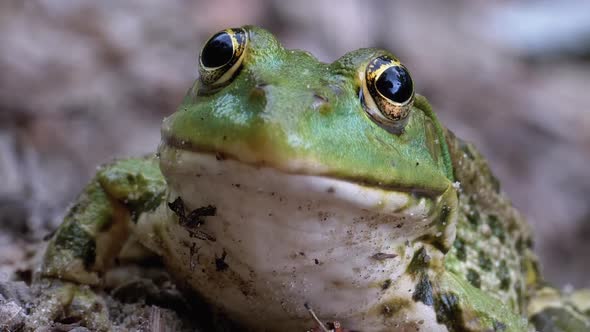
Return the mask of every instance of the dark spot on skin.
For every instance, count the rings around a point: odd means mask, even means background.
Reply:
[[[539,277],[541,273],[540,272],[539,263],[535,260],[530,259],[526,259],[527,267],[527,273],[529,273],[533,275],[537,278]]]
[[[83,209],[83,204],[80,202],[77,203],[71,207],[66,216],[66,218],[75,216],[76,215]]]
[[[193,228],[198,227],[204,223],[203,217],[212,216],[216,216],[216,207],[210,205],[198,208],[190,212],[186,218],[186,222],[182,225],[189,228]]]
[[[475,226],[476,227],[479,225],[480,221],[480,215],[478,210],[472,208],[466,215],[467,219],[471,225]],[[470,197],[469,200],[470,202],[470,206],[477,206],[477,202],[476,204],[474,197]]]
[[[463,240],[461,238],[457,237],[453,244],[456,250],[456,255],[458,259],[464,262],[466,259],[467,258],[465,244]]]
[[[184,204],[181,198],[179,197],[174,201],[168,203],[168,207],[176,214],[179,220],[179,224],[185,227],[190,228],[194,228],[198,227],[204,223],[203,217],[216,215],[216,207],[210,205],[198,208],[192,211],[187,215],[186,214]]]
[[[429,257],[424,247],[421,247],[414,255],[407,268],[407,272],[411,275],[415,277],[420,273],[424,272],[428,267]]]
[[[432,306],[434,302],[433,297],[433,291],[431,283],[426,273],[423,273],[421,278],[415,288],[412,298],[415,301],[419,301],[425,304],[425,305]]]
[[[163,200],[164,193],[163,191],[159,193],[148,193],[143,195],[139,199],[135,200],[128,200],[126,204],[125,204],[131,212],[131,218],[134,223],[137,223],[139,217],[142,213],[146,212],[153,211],[160,205]],[[106,229],[107,228],[105,224]]]
[[[329,193],[335,193],[335,191],[336,191],[334,187],[329,187],[326,192]]]
[[[444,205],[440,211],[440,215],[438,216],[438,220],[439,224],[446,224],[449,218],[449,216],[451,213],[451,207],[447,205]]]
[[[191,238],[197,238],[197,239],[209,241],[213,242],[217,241],[215,237],[200,230],[188,230],[189,234]]]
[[[504,323],[495,320],[494,319],[493,324],[494,331],[498,332],[505,331],[507,327]]]
[[[320,261],[316,258],[315,260],[314,258],[314,262],[316,265],[320,265]]]
[[[523,255],[523,253],[525,249],[524,241],[522,237],[523,236],[519,236],[517,240],[516,239],[515,248],[516,249],[519,255]]]
[[[488,224],[494,235],[495,236],[499,239],[501,243],[505,243],[505,230],[504,230],[500,221],[496,215],[491,214],[488,218],[489,219]]]
[[[70,221],[60,227],[56,234],[55,241],[55,246],[58,250],[62,249],[71,251],[76,258],[81,258],[86,269],[88,269],[94,264],[96,257],[96,243],[94,238],[84,230],[78,222]]]
[[[303,252],[299,252],[300,257],[301,256],[305,256],[305,253]]]
[[[43,236],[42,241],[46,242],[47,241],[51,239],[54,235],[56,233],[57,229],[54,229],[54,230]]]
[[[215,261],[216,271],[222,271],[226,270],[229,266],[228,265],[225,261],[227,254],[225,250],[223,250],[221,257],[215,257]]]
[[[392,315],[392,310],[389,305],[385,304],[385,306],[384,304],[381,311],[382,315],[383,315],[387,317],[391,317]]]
[[[396,314],[403,310],[411,308],[413,304],[409,299],[405,298],[393,298],[382,305],[381,310],[381,314],[386,317],[392,317]]]
[[[216,215],[216,207],[210,205],[198,208],[192,211],[187,216],[183,200],[178,196],[173,202],[169,202],[168,205],[169,209],[173,211],[178,218],[179,224],[187,229],[192,237],[211,241],[215,241],[215,238],[198,229],[196,229],[204,223],[203,217]]]
[[[168,202],[168,205],[169,209],[173,211],[179,218],[185,216],[185,212],[183,200],[179,197],[178,197],[172,202]]]
[[[470,148],[469,143],[468,145],[465,141],[458,139],[460,145],[459,146],[461,150],[462,151],[463,151],[466,157],[471,160],[475,160],[475,157],[473,153]]]
[[[509,268],[508,270],[507,264],[505,260],[501,260],[497,273],[497,276],[500,281],[500,289],[503,290],[508,290],[509,287],[511,282]]]
[[[524,308],[525,304],[526,304],[525,299],[523,296],[523,288],[519,282],[517,281],[514,286],[515,288],[515,292],[517,297],[518,307],[522,309]]]
[[[462,314],[458,299],[456,295],[452,293],[443,293],[435,298],[435,310],[437,321],[438,323],[446,325],[449,331],[469,331],[464,325]]]
[[[443,253],[447,253],[450,248],[448,248],[444,240],[444,239],[443,235],[437,236],[434,234],[425,234],[416,239],[418,240],[417,241],[430,244]]]
[[[529,249],[533,249],[534,245],[532,237],[528,237],[526,241],[526,245]]]
[[[381,287],[382,290],[386,290],[387,289],[391,286],[392,282],[391,279],[386,279],[383,283]]]
[[[489,271],[491,271],[492,267],[492,262],[489,256],[483,251],[479,251],[478,256],[478,263],[482,270]]]
[[[446,227],[449,223],[448,220],[451,214],[452,209],[448,205],[444,205],[441,209],[438,216],[436,224],[438,229],[438,234],[425,234],[417,239],[423,242],[429,243],[439,250],[443,253],[447,253],[450,248],[449,247],[445,240],[444,232]]]
[[[467,271],[466,279],[475,287],[479,289],[481,285],[481,281],[479,273],[478,273],[474,270],[470,268]]]
[[[521,221],[519,219],[512,217],[507,217],[506,220],[506,222],[508,234],[511,234],[518,233],[520,229],[521,223],[520,225]]]
[[[520,272],[524,275],[526,275],[528,269],[527,262],[526,258],[522,258],[519,263],[520,265]]]
[[[489,172],[489,180],[492,185],[493,190],[497,193],[500,193],[501,185],[500,187],[500,182],[496,176],[490,171]]]
[[[178,216],[178,222],[181,226],[189,228],[196,228],[200,226],[206,222],[201,217],[210,217],[214,216],[217,212],[217,208],[212,205],[209,205],[201,207],[192,211],[187,215],[185,213],[184,203],[180,197],[178,197],[172,203],[168,203],[168,207]]]
[[[397,257],[397,255],[396,254],[380,253],[382,252],[378,253],[377,253],[371,256],[371,258],[376,260],[380,261],[388,259],[391,259]]]

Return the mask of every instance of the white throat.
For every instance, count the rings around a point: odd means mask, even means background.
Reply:
[[[270,168],[252,166],[232,160],[217,160],[214,155],[164,148],[161,167],[170,187],[169,202],[180,196],[188,212],[206,205],[216,206],[216,216],[206,217],[197,232],[215,240],[206,240],[201,237],[191,237],[189,230],[175,222],[159,225],[166,228],[159,231],[165,249],[161,252],[177,277],[220,307],[250,324],[266,330],[303,330],[314,325],[303,303],[309,303],[323,320],[337,320],[350,329],[375,330],[376,306],[397,293],[409,296],[407,277],[403,276],[415,249],[408,242],[427,232],[436,215],[433,208],[437,203],[424,198],[417,198],[408,193],[394,192],[322,176],[289,174]],[[162,208],[159,213],[174,216],[171,210]]]

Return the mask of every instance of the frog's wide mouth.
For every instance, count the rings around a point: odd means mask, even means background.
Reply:
[[[245,205],[251,197],[243,189],[250,186],[250,192],[266,192],[300,200],[308,200],[311,191],[323,199],[327,197],[326,204],[341,205],[371,213],[404,216],[400,219],[416,220],[409,232],[417,234],[416,239],[429,233],[438,234],[436,241],[441,251],[448,250],[454,237],[454,224],[452,220],[457,206],[455,189],[450,185],[444,192],[420,190],[392,185],[375,184],[362,179],[334,176],[324,169],[315,165],[306,166],[302,161],[287,169],[263,162],[245,162],[225,153],[179,148],[164,141],[159,148],[160,168],[167,181],[170,191],[170,195],[183,198],[195,195],[206,196],[223,188],[242,187],[240,196],[236,196],[236,200]],[[425,228],[416,225],[423,223]],[[193,208],[198,208],[197,204],[193,204]]]
[[[271,158],[262,158],[252,155],[247,152],[241,153],[235,151],[214,148],[210,146],[197,144],[183,140],[179,140],[172,136],[163,135],[162,141],[159,147],[159,154],[162,157],[171,159],[167,161],[173,161],[178,152],[183,152],[197,154],[206,154],[214,156],[219,160],[231,160],[254,167],[263,168],[271,168],[286,174],[297,175],[302,175],[319,176],[332,179],[346,181],[360,186],[394,192],[410,194],[418,198],[422,197],[434,199],[447,191],[448,187],[428,187],[417,185],[409,185],[405,183],[397,183],[394,181],[383,181],[370,177],[366,177],[348,173],[341,170],[335,170],[314,160],[304,159],[293,159],[278,161]],[[163,152],[168,152],[164,155],[163,156]]]
[[[381,210],[387,206],[386,210],[396,213],[419,206],[429,214],[436,209],[435,205],[446,194],[433,191],[417,190],[385,184],[375,184],[361,178],[348,178],[344,176],[330,174],[329,170],[316,165],[298,161],[290,165],[277,166],[265,161],[245,162],[235,156],[226,153],[203,150],[179,148],[173,145],[162,143],[159,148],[160,168],[166,178],[170,188],[193,187],[203,178],[218,178],[215,183],[217,187],[224,186],[233,186],[242,182],[252,182],[261,191],[265,190],[288,195],[301,193],[305,196],[305,190],[311,190],[324,192],[348,201],[351,205],[361,206],[368,210],[376,209]],[[345,196],[334,195],[338,188],[344,188]],[[211,191],[209,186],[199,189],[205,192]]]

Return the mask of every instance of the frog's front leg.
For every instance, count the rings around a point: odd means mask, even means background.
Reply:
[[[117,161],[101,168],[68,212],[63,222],[49,242],[35,286],[41,293],[27,322],[27,328],[31,330],[39,326],[48,325],[56,319],[65,318],[79,319],[83,325],[97,331],[110,329],[106,305],[101,297],[95,294],[94,289],[100,288],[102,275],[113,263],[129,236],[134,223],[141,213],[155,209],[162,201],[166,186],[155,158],[141,158]]]

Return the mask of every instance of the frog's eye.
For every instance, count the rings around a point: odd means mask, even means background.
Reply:
[[[413,82],[408,71],[398,60],[388,56],[379,56],[371,61],[367,66],[364,75],[363,85],[361,93],[361,101],[368,115],[379,125],[392,133],[399,134],[402,132],[407,120],[414,98],[414,93]]]
[[[229,82],[234,76],[241,65],[247,43],[247,32],[241,28],[225,29],[212,36],[206,43],[201,51],[199,59],[200,64],[199,67],[200,79],[204,85],[215,87],[223,85]]]

